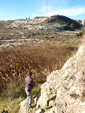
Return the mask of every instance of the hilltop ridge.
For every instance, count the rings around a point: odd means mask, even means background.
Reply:
[[[62,15],[53,15],[55,16],[50,16],[52,17],[48,18],[48,23],[58,23],[62,25],[66,25],[69,26],[73,23],[75,25],[75,29],[79,29],[81,26],[81,24],[74,20]]]

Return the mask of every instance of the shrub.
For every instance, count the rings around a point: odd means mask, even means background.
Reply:
[[[23,82],[21,85],[19,85],[14,82],[12,82],[7,85],[7,90],[4,91],[6,92],[4,92],[6,97],[9,98],[13,99],[12,100],[16,98],[23,97],[25,98],[26,96],[25,91],[25,87]]]
[[[23,83],[26,76],[29,71],[32,71],[34,76],[33,77],[37,83],[38,82],[45,81],[48,74],[49,74],[54,70],[60,69],[63,65],[68,57],[67,54],[71,55],[71,51],[75,51],[76,48],[68,45],[59,45],[55,42],[48,42],[50,41],[46,42],[37,46],[25,47],[23,47],[0,51],[0,81],[1,79],[0,86],[0,91],[2,91],[7,88],[8,83],[13,83],[12,87],[14,87],[15,84],[17,88],[17,85],[21,86]]]
[[[74,30],[75,28],[75,26],[73,22],[70,26],[71,30]]]

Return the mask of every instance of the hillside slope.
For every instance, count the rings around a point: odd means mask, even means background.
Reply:
[[[37,104],[37,106],[41,106],[39,107],[45,110],[45,113],[85,113],[85,44],[83,44],[79,49],[76,55],[68,60],[65,64],[61,70],[58,70],[53,72],[47,77],[47,81],[41,86],[41,95]]]
[[[52,17],[48,18],[48,23],[53,23],[51,24],[57,23],[61,25],[68,25],[69,26],[73,23],[74,24],[76,29],[79,29],[81,26],[82,25],[74,20],[62,15],[53,15],[55,16],[50,16]]]

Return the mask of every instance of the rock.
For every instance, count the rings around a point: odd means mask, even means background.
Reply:
[[[42,110],[40,108],[34,113],[41,113]]]
[[[26,98],[25,100],[20,103],[20,109],[19,113],[27,113],[28,109],[28,103]]]
[[[66,62],[61,70],[58,70],[53,72],[47,77],[47,81],[41,86],[41,95],[38,101],[37,106],[37,107],[40,106],[40,108],[45,110],[45,113],[85,113],[85,44],[83,44],[79,49],[76,55],[71,58]]]
[[[28,107],[28,103],[26,98],[25,100],[20,103],[20,108],[19,113],[35,113],[37,109],[35,106],[35,103],[33,103],[31,108]],[[41,113],[42,113],[42,112],[41,111]]]

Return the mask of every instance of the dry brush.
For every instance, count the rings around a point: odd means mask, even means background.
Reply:
[[[77,48],[66,45],[57,45],[57,43],[48,41],[42,44],[35,46],[28,47],[16,48],[7,50],[7,49],[2,51],[1,49],[0,54],[0,90],[2,93],[3,89],[6,89],[8,84],[9,83],[14,82],[17,87],[17,84],[20,85],[24,82],[24,79],[27,75],[29,71],[32,71],[33,73],[33,78],[38,82],[45,81],[48,74],[54,70],[59,69],[62,67],[69,55],[71,55],[71,52],[76,50],[75,49]]]

